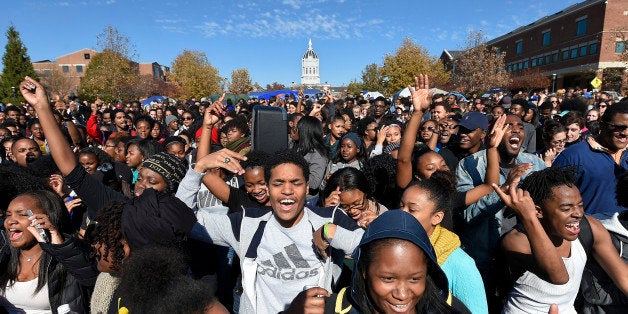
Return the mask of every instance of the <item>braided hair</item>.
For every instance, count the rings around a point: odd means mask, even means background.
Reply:
[[[559,186],[573,187],[575,180],[575,168],[571,167],[551,167],[534,172],[529,175],[521,182],[520,186],[523,190],[528,191],[535,204],[539,205],[552,196],[552,189]]]
[[[93,223],[89,225],[86,234],[86,240],[93,246],[104,246],[104,252],[101,254],[98,249],[93,252],[95,257],[111,263],[111,268],[115,273],[120,270],[121,263],[125,256],[124,247],[122,242],[124,238],[122,227],[122,213],[125,202],[117,200],[111,202],[100,211],[97,214]],[[111,256],[111,262],[109,259]]]

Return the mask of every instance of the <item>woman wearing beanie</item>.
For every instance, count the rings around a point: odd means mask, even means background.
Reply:
[[[341,138],[335,158],[328,163],[325,179],[321,185],[321,191],[325,188],[326,183],[333,173],[342,168],[350,167],[362,170],[365,160],[365,151],[360,138],[356,133],[347,133]]]
[[[110,217],[98,217],[101,222],[96,224],[97,228],[117,228],[122,235],[109,242],[96,241],[93,246],[98,252],[99,264],[112,258],[109,251],[115,247],[122,247],[115,258],[122,260],[130,254],[132,243],[138,243],[137,248],[150,243],[173,242],[183,241],[196,221],[194,214],[185,204],[172,195],[188,169],[185,162],[165,152],[158,153],[144,160],[135,187],[135,197],[130,199],[106,186],[100,181],[89,175],[82,166],[78,164],[73,153],[56,123],[43,86],[32,78],[28,77],[20,84],[20,90],[26,101],[34,107],[41,120],[42,127],[47,135],[52,157],[68,184],[88,208],[88,220],[92,221],[106,207],[118,208],[123,214],[117,226],[106,223]]]

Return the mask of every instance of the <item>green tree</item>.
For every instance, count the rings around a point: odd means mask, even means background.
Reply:
[[[347,93],[352,94],[350,95],[355,95],[364,90],[363,88],[363,84],[354,79],[354,80],[349,83],[347,87]]]
[[[199,98],[214,94],[221,92],[221,83],[223,79],[220,77],[218,69],[212,66],[208,60],[205,53],[198,51],[185,50],[177,56],[172,65],[172,79],[180,88],[178,97],[188,99],[194,97]]]
[[[385,91],[385,78],[383,74],[383,68],[374,63],[366,66],[362,73],[362,84],[361,88],[364,90],[373,91]]]
[[[229,92],[235,94],[247,94],[253,90],[253,86],[251,78],[247,69],[245,68],[241,68],[232,71],[231,76],[231,82],[228,87]]]
[[[93,56],[89,65],[86,70],[85,75],[81,80],[80,97],[86,99],[94,100],[98,97],[104,101],[116,101],[133,100],[139,97],[139,92],[136,86],[140,80],[138,64],[130,59],[135,57],[134,49],[128,37],[122,34],[115,28],[111,26],[107,26],[97,37],[97,44],[102,52]]]
[[[505,60],[505,53],[500,53],[497,47],[487,47],[485,36],[482,31],[475,32],[470,31],[465,42],[466,46],[463,54],[455,61],[455,73],[452,73],[452,82],[456,89],[465,92],[483,90],[487,90],[494,87],[504,87],[509,85],[510,81],[510,74],[506,71]]]
[[[2,60],[4,66],[2,74],[0,77],[0,98],[4,103],[13,102],[18,104],[24,101],[19,90],[18,86],[25,76],[29,76],[35,79],[38,79],[26,49],[20,38],[19,33],[12,24],[6,32],[7,42]]]
[[[385,79],[384,83],[385,87],[384,92],[390,95],[414,82],[414,77],[420,74],[425,74],[429,75],[431,86],[440,86],[446,83],[449,79],[449,73],[445,71],[443,64],[437,57],[431,56],[425,48],[415,43],[409,38],[405,38],[402,43],[401,47],[396,50],[395,54],[389,54],[385,56],[382,70],[382,74]]]

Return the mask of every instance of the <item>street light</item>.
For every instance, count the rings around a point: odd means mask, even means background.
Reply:
[[[553,75],[552,73],[552,93],[555,93],[555,86],[557,75],[555,72]]]
[[[11,87],[14,100],[13,103],[14,101],[14,105],[17,105],[16,90],[17,89],[13,86]]]

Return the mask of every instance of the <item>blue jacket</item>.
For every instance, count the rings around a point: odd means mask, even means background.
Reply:
[[[492,251],[502,234],[510,230],[501,230],[504,209],[505,205],[494,190],[492,193],[483,197],[475,203],[467,207],[463,212],[463,217],[466,224],[461,236],[461,241],[465,250],[476,262],[480,272],[488,270]],[[482,150],[461,160],[456,171],[458,180],[457,191],[465,192],[485,182],[487,162],[486,157],[486,150]],[[514,164],[527,163],[533,164],[530,172],[546,169],[546,164],[539,158],[532,154],[520,152],[516,159]],[[500,170],[500,185],[505,183],[507,175]]]
[[[628,209],[617,205],[616,198],[616,190],[617,176],[628,169],[628,150],[624,151],[620,159],[620,165],[616,164],[614,160],[610,154],[603,150],[591,147],[588,141],[584,141],[573,145],[568,148],[557,157],[552,166],[575,166],[577,170],[576,184],[579,189],[583,199],[586,214],[610,213],[610,214]]]

